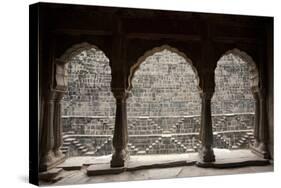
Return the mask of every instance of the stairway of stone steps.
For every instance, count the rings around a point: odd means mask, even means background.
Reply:
[[[173,133],[186,133],[195,132],[200,131],[196,129],[196,126],[197,124],[199,129],[200,119],[201,118],[182,118],[174,125],[176,126],[172,126]],[[187,121],[190,119],[191,123]]]
[[[254,140],[254,136],[252,131],[250,132],[248,132],[240,138],[236,144],[237,148],[235,146],[235,149],[242,148],[246,148],[250,145],[248,144],[252,144]]]
[[[231,147],[229,142],[223,135],[219,133],[219,134],[216,135],[216,136],[218,143],[217,145],[221,147],[222,148],[230,148]]]
[[[128,147],[128,151],[129,149],[130,154],[134,155],[138,154],[142,154],[144,152],[140,151],[139,150],[136,146],[131,143],[127,143],[129,144],[127,145]]]
[[[179,146],[184,148],[184,149],[186,153],[194,152],[198,151],[201,145],[200,141],[197,139],[196,138],[193,142],[192,139],[188,140],[188,142],[185,141],[187,140],[181,140],[181,138],[174,138],[173,136],[172,141],[173,139],[175,143],[180,144]]]
[[[177,147],[179,147],[183,149],[183,151],[188,153],[189,152],[193,152],[196,150],[193,148],[188,148],[178,140],[176,138],[172,137],[171,140],[171,141],[175,143]]]
[[[69,131],[69,132],[63,134],[63,144],[61,148],[61,150],[64,154],[68,155],[67,154],[69,151],[70,145],[72,145],[78,150],[81,155],[85,155],[86,152],[88,152],[89,148],[86,146],[80,143],[78,139],[71,136],[72,135],[75,133],[73,131]]]
[[[164,136],[160,137],[154,142],[146,148],[145,152],[142,153],[145,154],[155,154],[155,151],[159,150],[154,148],[158,146],[161,147],[161,145],[165,139],[169,140],[170,144],[169,142],[167,145],[175,147],[174,152],[176,151],[182,153],[189,153],[198,151],[199,147],[200,147],[200,143],[197,142],[193,147],[188,147],[183,143],[179,140],[171,136]],[[167,148],[171,148],[173,147],[169,147]],[[171,152],[166,152],[169,153]]]
[[[160,137],[156,140],[145,149],[146,154],[152,153],[151,152],[152,148],[153,150],[153,146],[155,146],[155,145],[160,143],[162,139],[162,137]]]
[[[100,154],[102,155],[106,153],[103,153],[108,151],[108,150],[104,148],[106,147],[110,147],[111,149],[112,145],[111,147],[112,143],[112,138],[110,137],[106,139],[100,146],[96,147],[96,148],[93,152],[87,153],[85,154],[88,155],[92,155],[90,154],[94,155],[92,154],[96,155],[100,155]]]

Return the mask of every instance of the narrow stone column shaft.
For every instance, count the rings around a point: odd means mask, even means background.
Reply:
[[[259,115],[259,136],[260,148],[263,152],[267,152],[267,134],[268,132],[266,122],[266,107],[264,98],[264,94],[261,90],[259,93],[259,100],[260,102],[259,107],[260,105],[259,110],[260,114]]]
[[[263,90],[259,88],[254,94],[255,100],[256,98],[255,121],[255,128],[254,133],[255,139],[255,143],[252,147],[251,145],[252,152],[256,153],[259,156],[266,159],[269,158],[268,145],[268,128],[266,122],[267,122],[266,117],[266,106],[264,90]]]
[[[39,170],[42,171],[48,170],[48,166],[53,162],[54,156],[52,149],[53,149],[54,145],[53,123],[54,102],[52,99],[48,99],[48,100],[45,105],[45,111],[43,119],[43,124],[41,136],[40,145],[39,152],[40,150],[40,161]]]
[[[213,93],[214,92],[204,92],[202,93],[201,94],[202,103],[201,114],[201,130],[200,132],[201,148],[199,153],[200,159],[203,162],[213,162],[215,161],[215,157],[212,146],[213,144],[213,135],[212,126],[211,107],[211,100]]]
[[[260,124],[259,126],[260,116],[260,103],[259,96],[257,92],[254,92],[253,94],[255,101],[255,109],[254,124],[254,135],[255,141],[254,145],[256,148],[259,144],[259,130]]]
[[[62,131],[61,108],[61,100],[64,94],[65,93],[59,93],[59,97],[55,100],[54,109],[54,124],[53,122],[54,128],[54,146],[53,150],[56,157],[63,157],[63,155],[60,149],[63,143],[62,136]]]
[[[125,162],[128,157],[127,145],[128,141],[127,120],[126,102],[127,96],[128,96],[126,91],[121,91],[115,92],[117,91],[113,92],[116,99],[116,111],[115,124],[113,140],[114,153],[112,157],[111,163],[111,167],[123,167],[125,164]]]

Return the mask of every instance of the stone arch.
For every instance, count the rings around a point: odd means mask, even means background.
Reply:
[[[216,147],[220,147],[232,149],[243,148],[248,148],[253,141],[252,137],[256,124],[255,120],[257,116],[256,92],[259,90],[259,73],[255,62],[247,53],[236,48],[227,51],[216,61],[215,78],[216,82],[215,83],[216,87],[212,102],[212,110],[213,129],[217,133],[214,138]],[[229,138],[229,142],[224,140]],[[236,133],[232,131],[237,129]],[[234,67],[235,71],[232,71]]]
[[[238,49],[239,48],[234,48],[234,49],[226,51],[223,55],[221,55],[219,59],[216,63],[217,64],[222,57],[227,55],[232,54],[235,56],[238,56],[240,58],[249,65],[250,69],[250,78],[251,88],[253,92],[257,91],[259,87],[259,72],[255,62],[252,57],[245,52]]]
[[[91,44],[87,42],[83,42],[81,43],[75,44],[73,45],[69,48],[60,56],[59,60],[66,63],[72,58],[77,55],[81,52],[85,50],[90,50],[88,49],[95,48],[96,50],[100,50],[106,55],[104,56],[108,57],[104,51],[95,45]]]
[[[94,156],[108,154],[112,154],[112,133],[115,117],[115,99],[111,91],[111,73],[110,60],[101,49],[94,45],[84,42],[85,43],[76,44],[67,50],[65,52],[60,58],[56,59],[55,68],[56,72],[56,83],[60,83],[64,88],[64,98],[61,100],[62,104],[61,114],[62,130],[66,135],[71,136],[80,144],[83,149],[82,150],[74,144],[74,147],[69,147],[70,155],[89,155],[87,152]],[[73,136],[72,133],[79,135],[86,135],[86,137]],[[59,82],[59,79],[64,80]]]
[[[108,58],[107,54],[105,52],[95,45],[91,44],[87,42],[83,42],[81,43],[75,44],[66,50],[59,58],[55,60],[55,72],[54,85],[54,89],[61,90],[65,91],[67,88],[67,79],[68,73],[67,75],[68,66],[68,62],[74,57],[80,53],[85,50],[88,50],[93,48],[99,51],[102,51],[105,55]]]
[[[191,63],[191,60],[178,50],[167,45],[163,45],[145,53],[131,69],[129,81],[131,94],[127,101],[128,129],[129,140],[128,148],[131,154],[154,154],[195,152],[198,151],[198,135],[200,128],[200,122],[201,102],[198,88],[199,80],[197,72]],[[169,134],[173,134],[172,138]],[[191,134],[185,135],[187,133]]]
[[[138,69],[141,64],[149,57],[153,55],[158,52],[160,52],[164,50],[167,50],[177,54],[178,55],[184,58],[187,63],[189,63],[192,69],[195,74],[197,85],[198,90],[201,92],[201,89],[199,85],[200,81],[199,76],[197,70],[193,64],[191,59],[186,56],[186,54],[180,51],[176,48],[172,47],[168,45],[161,45],[163,46],[153,48],[153,49],[146,51],[143,56],[140,57],[135,64],[131,66],[130,71],[128,78],[128,90],[131,90],[133,86],[132,85],[132,81],[135,73]]]

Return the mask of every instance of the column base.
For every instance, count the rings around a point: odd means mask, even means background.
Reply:
[[[62,172],[63,169],[61,168],[53,168],[53,169],[43,172],[39,173],[39,180],[43,181],[48,182],[54,181],[60,172]]]
[[[123,150],[119,151],[115,151],[115,152],[112,156],[112,158],[110,162],[110,165],[112,168],[117,167],[124,167],[125,165],[126,160],[130,159],[129,158],[129,154],[126,150]]]
[[[65,155],[61,154],[56,156],[53,152],[49,152],[42,161],[41,163],[40,161],[39,171],[42,172],[47,171],[55,167],[65,161],[66,158]]]
[[[257,144],[257,143],[251,146],[250,147],[251,151],[258,156],[264,159],[270,159],[270,156],[266,146],[264,143],[260,142],[260,143]]]
[[[54,153],[56,158],[64,158],[65,156],[60,149],[56,150]]]
[[[204,164],[202,163],[206,164],[204,163],[210,163],[215,162],[215,157],[214,152],[212,148],[213,147],[208,147],[204,146],[200,149],[199,154],[199,161],[197,162]]]

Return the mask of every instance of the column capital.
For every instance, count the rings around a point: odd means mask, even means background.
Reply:
[[[46,97],[47,101],[54,101],[58,102],[56,101],[61,101],[64,96],[66,92],[66,91],[59,90],[53,89],[51,88],[49,92]]]

